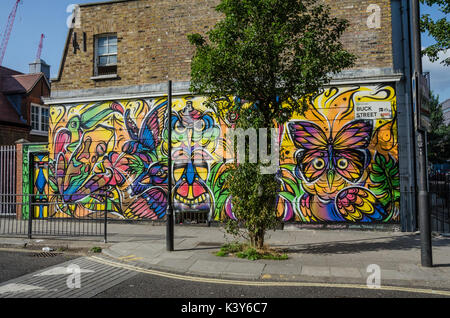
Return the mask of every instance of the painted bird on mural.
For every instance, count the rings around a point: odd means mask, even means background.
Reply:
[[[128,193],[135,198],[135,202],[128,207],[124,213],[124,217],[128,219],[137,219],[141,218],[156,219],[164,217],[167,206],[167,194],[168,170],[167,165],[155,161],[156,151],[162,142],[167,108],[167,100],[159,100],[155,108],[151,110],[140,125],[134,120],[130,109],[125,110],[118,108],[123,116],[125,125],[131,140],[127,141],[122,148],[123,153],[134,156],[136,160],[131,166],[139,166],[139,168],[135,168],[137,175],[128,188]]]
[[[328,134],[314,123],[305,121],[293,121],[288,124],[289,134],[294,144],[298,149],[296,156],[297,162],[296,175],[304,180],[303,188],[306,192],[299,202],[301,211],[306,220],[311,222],[324,221],[343,221],[366,222],[383,219],[384,215],[383,209],[373,194],[366,189],[360,186],[360,182],[370,161],[370,153],[367,148],[369,146],[373,130],[372,121],[357,120],[347,124],[337,132],[333,131]]]
[[[92,177],[91,174],[98,160],[103,158],[107,151],[107,142],[101,140],[97,136],[100,129],[103,135],[110,136],[114,135],[110,128],[101,124],[105,119],[116,111],[114,104],[108,103],[96,103],[88,107],[71,117],[65,127],[60,129],[55,135],[54,142],[56,181],[59,193],[62,197],[64,202],[75,202],[83,199],[99,189],[106,184],[104,175]]]

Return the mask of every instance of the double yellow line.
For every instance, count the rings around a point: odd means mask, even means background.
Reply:
[[[385,291],[392,291],[414,293],[438,295],[450,297],[450,291],[428,289],[412,288],[392,286],[382,286],[377,289],[370,288],[365,285],[351,284],[314,283],[310,282],[273,282],[251,281],[228,280],[213,278],[193,277],[169,273],[148,269],[141,268],[133,265],[120,263],[108,260],[95,256],[91,256],[90,259],[96,262],[111,266],[125,269],[137,272],[156,276],[166,278],[201,283],[221,284],[230,285],[251,286],[264,287],[309,287],[336,288],[359,289]],[[132,255],[121,259],[125,259],[130,262],[135,255]]]

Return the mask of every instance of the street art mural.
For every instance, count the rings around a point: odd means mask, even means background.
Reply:
[[[168,160],[168,128],[172,129],[173,165],[173,200],[175,210],[192,210],[207,214],[210,220],[219,220],[232,216],[229,194],[224,186],[230,166],[225,161],[227,153],[226,129],[234,126],[235,116],[232,112],[224,113],[208,108],[204,97],[185,96],[173,99],[173,110],[170,123],[167,114],[167,98],[111,101],[94,103],[53,106],[51,112],[49,175],[49,186],[56,208],[51,213],[58,217],[95,217],[106,209],[111,217],[134,220],[141,219],[160,220],[164,218],[167,206]],[[304,114],[294,116],[291,121],[279,127],[280,155],[280,192],[276,207],[279,215],[285,222],[294,221],[306,223],[339,222],[399,222],[399,182],[396,107],[395,89],[389,85],[364,86],[327,88],[309,100],[310,106]]]
[[[293,220],[307,223],[330,222],[399,222],[399,199],[400,191],[399,180],[396,105],[395,91],[392,86],[379,86],[328,88],[310,100],[310,108],[301,116],[297,116],[284,126],[281,147],[281,161],[282,185],[278,205],[278,212],[285,221]]]
[[[97,207],[105,207],[112,217],[131,219],[147,219],[156,220],[164,218],[167,206],[168,159],[168,132],[167,99],[162,99],[119,101],[78,105],[68,105],[53,107],[51,111],[50,158],[50,180],[51,190],[58,200],[56,214],[80,217],[93,216],[104,211],[97,211]],[[219,157],[216,152],[220,143],[222,120],[204,106],[204,98],[185,97],[174,100],[171,123],[174,170],[174,205],[176,209],[203,211],[212,219],[218,219],[225,203],[223,187],[224,179],[222,175],[227,168],[217,163]]]
[[[22,202],[22,219],[28,219],[29,215],[29,195],[33,193],[33,202],[34,218],[41,218],[48,217],[48,195],[49,191],[48,186],[49,175],[48,162],[48,144],[24,144],[22,150],[22,174],[22,193],[25,195],[21,198]]]

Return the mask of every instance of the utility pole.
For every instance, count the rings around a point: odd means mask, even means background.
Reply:
[[[167,220],[166,227],[166,245],[167,251],[171,252],[174,251],[174,217],[173,213],[172,192],[172,156],[172,127],[171,123],[172,109],[172,81],[169,81],[168,84],[168,130],[168,202],[166,220]]]
[[[431,225],[429,205],[428,195],[427,180],[426,151],[426,133],[421,124],[421,114],[422,102],[420,85],[422,81],[422,64],[421,43],[420,20],[420,7],[419,0],[411,0],[412,6],[412,26],[414,57],[414,83],[413,88],[415,91],[415,101],[414,99],[416,120],[415,132],[417,147],[417,152],[416,154],[418,161],[417,187],[418,195],[417,199],[418,203],[418,210],[419,226],[421,242],[421,263],[423,267],[433,267],[432,256]]]

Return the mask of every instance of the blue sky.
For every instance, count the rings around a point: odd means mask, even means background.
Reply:
[[[51,76],[56,77],[60,64],[68,29],[66,23],[67,19],[71,13],[66,12],[69,5],[75,3],[80,3],[101,2],[97,0],[23,0],[19,7],[6,54],[3,63],[4,66],[23,72],[28,72],[28,64],[35,59],[40,39],[41,33],[45,34],[44,46],[41,58],[51,65]],[[440,96],[440,100],[443,101],[450,98],[450,67],[445,68],[437,62],[432,64],[427,58],[424,58],[424,71],[430,71],[432,90]],[[3,33],[10,12],[16,0],[0,0],[0,38]],[[436,7],[422,7],[422,13],[429,13],[433,17],[441,17],[444,15],[438,11]],[[423,35],[422,44],[424,46],[432,44],[433,40],[426,35]],[[450,49],[446,54],[450,56]]]

